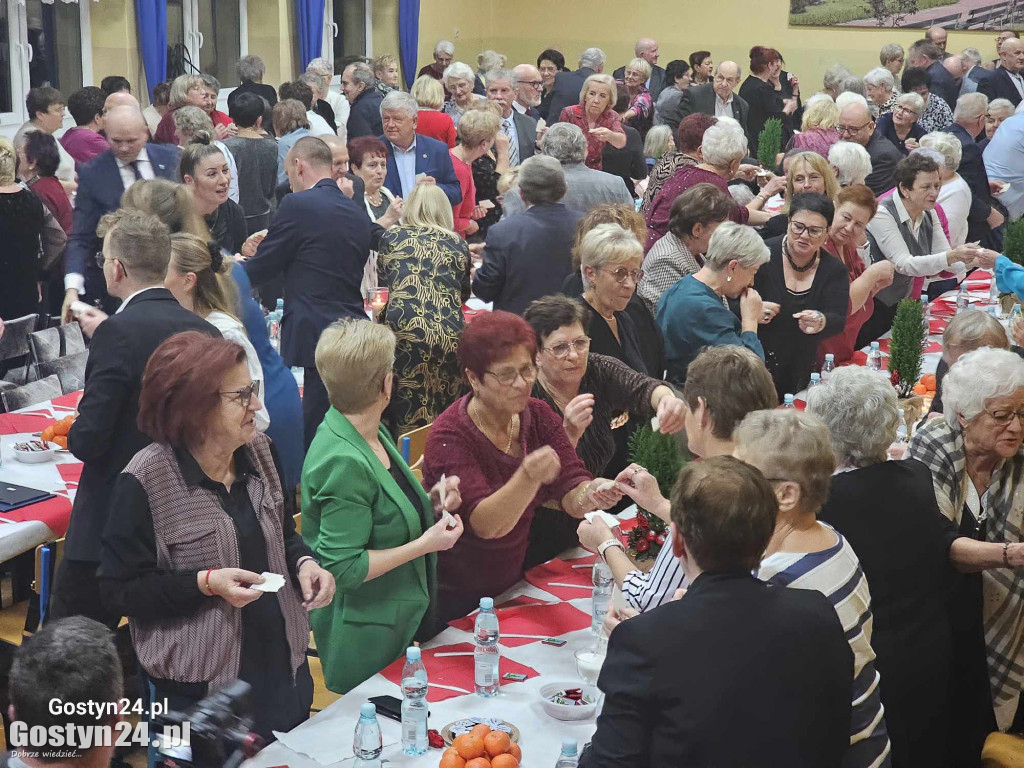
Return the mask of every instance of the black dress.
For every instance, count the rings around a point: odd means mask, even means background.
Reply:
[[[37,282],[40,277],[40,237],[44,221],[43,204],[37,196],[27,189],[22,189],[16,192],[0,194],[0,259],[0,318],[7,320],[18,318],[38,311],[38,295]]]
[[[248,235],[248,230],[244,212],[240,205],[229,198],[212,214],[205,219],[214,239],[224,250],[233,255],[239,253]]]
[[[636,200],[637,196],[633,179],[638,180],[648,177],[648,169],[643,152],[644,142],[636,128],[626,125],[622,126],[627,138],[626,145],[621,149],[617,149],[609,143],[605,144],[602,156],[602,171],[622,178],[627,188]]]
[[[750,74],[740,87],[738,95],[748,102],[749,106],[747,125],[747,133],[750,155],[757,157],[759,135],[768,119],[776,118],[782,121],[783,125],[782,139],[780,149],[786,145],[789,137],[786,130],[787,122],[786,116],[783,110],[783,100],[781,92],[775,90],[774,85]]]
[[[483,155],[475,160],[471,166],[477,201],[484,200],[491,200],[494,204],[494,208],[488,210],[484,218],[477,220],[479,230],[470,238],[475,242],[483,242],[489,227],[498,222],[502,216],[503,208],[499,199],[498,182],[500,176],[496,169],[496,161],[489,155]]]

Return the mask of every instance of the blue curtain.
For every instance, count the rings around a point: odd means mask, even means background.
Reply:
[[[147,87],[151,98],[155,86],[166,79],[167,65],[167,13],[165,0],[135,0],[138,34]]]
[[[399,0],[399,38],[401,62],[407,88],[411,88],[417,74],[418,40],[420,5],[419,0]]]
[[[295,0],[299,39],[301,67],[303,71],[311,60],[321,55],[325,4],[325,0]]]

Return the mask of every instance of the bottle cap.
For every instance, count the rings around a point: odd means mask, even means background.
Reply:
[[[365,702],[361,705],[360,712],[360,717],[368,719],[375,719],[376,715],[376,706],[371,702]]]
[[[834,354],[832,353],[828,353],[824,356],[826,361],[834,362]]]
[[[819,372],[812,372],[811,376],[811,380],[814,381],[820,380],[821,377]]]
[[[795,401],[795,396],[792,394],[786,393],[788,394],[784,394],[784,402],[787,403],[791,403]]]
[[[566,737],[562,741],[562,753],[566,755],[573,755],[577,754],[577,742],[574,738]]]
[[[407,648],[406,655],[406,659],[411,662],[415,661],[419,661],[421,658],[421,649],[415,645],[411,647]]]
[[[481,597],[479,605],[480,609],[485,610],[493,610],[493,598],[489,597]]]
[[[879,349],[879,342],[875,341],[871,342],[871,349]]]

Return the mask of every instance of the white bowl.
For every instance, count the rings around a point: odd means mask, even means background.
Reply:
[[[547,714],[556,719],[566,721],[575,721],[589,719],[595,715],[601,694],[598,688],[579,682],[557,682],[547,684],[541,687],[540,692],[542,706]],[[561,691],[578,687],[592,703],[584,705],[572,706],[559,704],[552,701],[551,697]]]
[[[56,451],[60,450],[60,446],[52,442],[47,442],[49,450],[43,451],[29,451],[19,450],[16,446],[14,451],[15,459],[23,463],[30,464],[44,463],[53,460]]]

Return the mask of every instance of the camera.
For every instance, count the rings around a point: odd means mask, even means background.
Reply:
[[[236,768],[245,760],[256,754],[263,745],[263,740],[251,730],[253,723],[250,684],[235,679],[211,693],[186,712],[172,712],[152,718],[153,738],[158,754],[157,766],[164,768]],[[167,744],[163,743],[165,734],[171,736]]]

